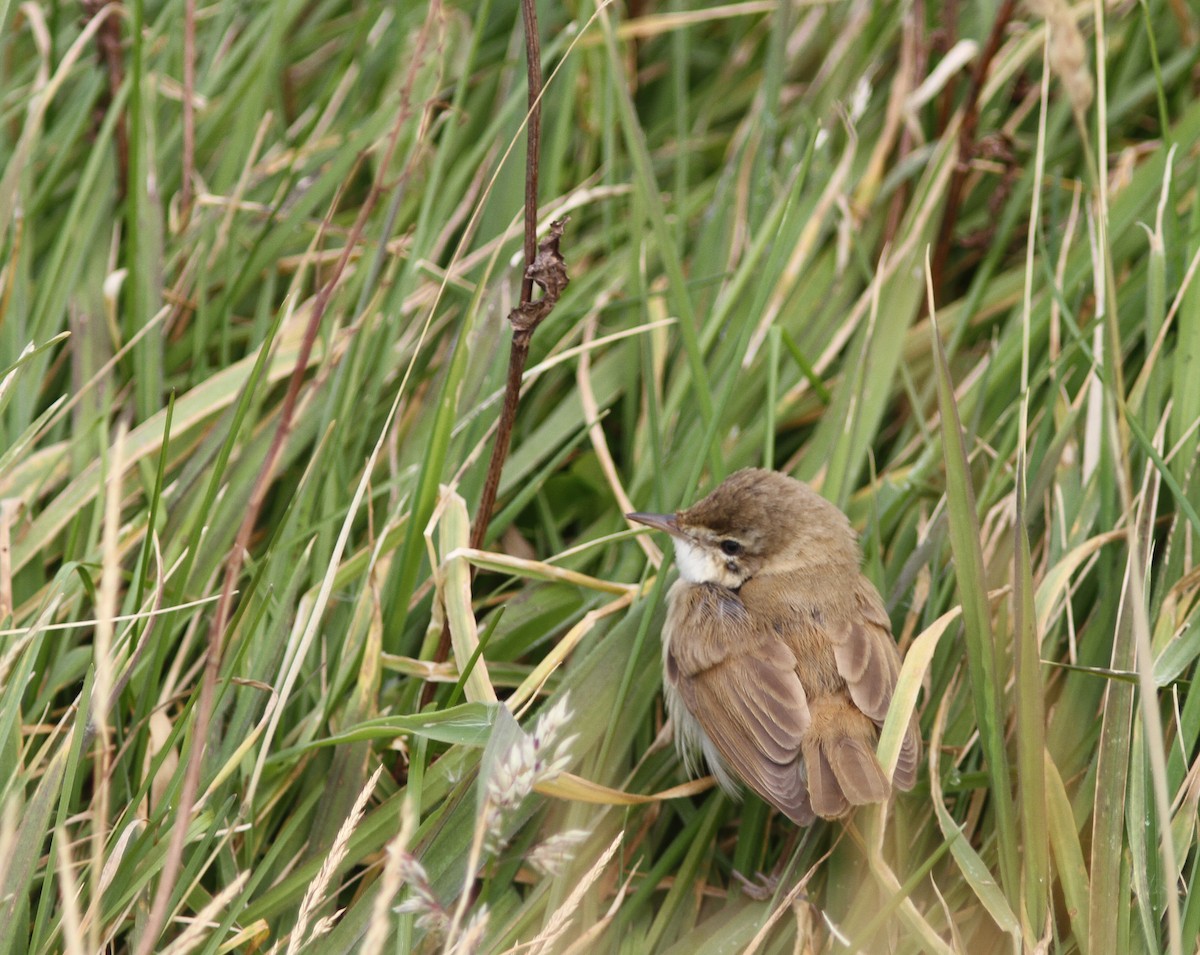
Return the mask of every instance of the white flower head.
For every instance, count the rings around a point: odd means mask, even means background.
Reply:
[[[573,829],[563,831],[550,836],[531,850],[526,861],[536,870],[546,876],[555,877],[560,876],[574,856],[575,849],[591,835],[587,830]]]
[[[472,955],[480,949],[489,921],[490,913],[486,905],[481,904],[471,915],[461,933],[451,949],[451,955]]]
[[[407,883],[409,891],[408,898],[395,907],[397,914],[412,913],[417,915],[416,924],[421,930],[443,933],[450,923],[449,914],[439,901],[434,893],[423,865],[409,853],[402,852],[399,867],[403,880]]]
[[[505,843],[503,834],[505,815],[516,810],[536,785],[556,779],[571,763],[570,747],[577,738],[577,733],[563,737],[563,731],[573,716],[566,693],[562,698],[539,716],[532,733],[524,733],[496,763],[486,783],[485,844],[489,851],[498,853]]]

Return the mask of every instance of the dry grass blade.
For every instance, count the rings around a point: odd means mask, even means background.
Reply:
[[[954,821],[946,809],[940,779],[940,756],[949,699],[945,698],[939,703],[929,738],[929,760],[931,796],[937,822],[966,883],[998,927],[1010,936],[1013,952],[1020,950],[1021,925],[1001,888],[981,857],[971,846],[969,836]]]
[[[379,765],[357,797],[349,814],[339,830],[317,876],[310,882],[302,901],[296,923],[291,933],[286,951],[288,955],[296,955],[309,943],[329,930],[317,923],[310,932],[309,925],[316,913],[330,898],[329,891],[335,874],[345,860],[350,839],[361,822],[368,802],[383,771],[383,767]]]
[[[466,555],[468,551],[469,519],[465,503],[461,496],[447,488],[442,488],[442,498],[426,531],[431,563],[436,564],[437,560],[432,541],[432,526],[437,523],[439,531],[439,549],[446,556],[440,572],[435,572],[435,580],[449,628],[456,667],[459,673],[465,673],[480,644],[475,616],[471,606],[471,572]],[[497,702],[497,697],[484,658],[481,654],[475,661],[465,683],[466,699],[475,702]]]
[[[636,794],[608,787],[569,773],[563,773],[551,781],[537,784],[534,789],[541,794],[574,802],[602,805],[632,806],[690,797],[712,789],[716,781],[709,775],[653,794]]]
[[[209,936],[209,932],[215,925],[216,918],[244,888],[249,877],[249,872],[242,871],[229,884],[216,893],[206,905],[198,911],[186,929],[168,946],[163,949],[161,955],[187,955],[206,942]]]
[[[573,916],[620,846],[625,833],[623,829],[579,881],[562,905],[554,911],[542,932],[531,942],[530,955],[541,955],[552,950],[553,946],[563,937]]]
[[[386,859],[380,881],[380,888],[372,905],[371,918],[362,946],[361,955],[380,955],[387,940],[391,919],[390,912],[393,902],[402,885],[404,863],[416,824],[416,813],[411,801],[406,799],[401,808],[401,829],[386,848]]]
[[[951,539],[964,616],[967,658],[976,716],[996,804],[997,832],[1002,884],[1011,902],[1018,894],[1018,846],[1003,733],[1005,708],[996,645],[987,604],[984,567],[975,497],[958,410],[938,328],[933,297],[932,273],[926,256],[926,272],[938,401],[943,421],[943,448],[947,474],[947,492]]]
[[[586,955],[606,931],[613,921],[628,893],[629,888],[637,872],[636,865],[630,872],[625,881],[616,892],[612,903],[607,911],[585,931],[580,934],[564,951],[562,955]]]
[[[623,596],[637,595],[641,588],[636,584],[627,584],[601,579],[543,562],[464,547],[452,550],[445,554],[443,559],[447,562],[462,559],[477,567],[495,572],[512,574],[533,580],[552,581],[572,586]]]
[[[913,640],[906,652],[888,713],[881,731],[877,751],[880,763],[889,779],[894,771],[905,732],[916,709],[918,694],[928,679],[927,673],[942,636],[952,623],[961,617],[962,609],[961,605],[943,614]],[[997,601],[1007,593],[1008,588],[988,593],[989,601]]]
[[[963,5],[750,1],[618,15],[611,0],[584,5],[470,3],[207,6],[164,17],[91,0],[82,19],[13,3],[0,77],[7,112],[0,175],[0,732],[0,923],[0,952],[277,950],[655,952],[685,955],[886,945],[901,951],[1182,951],[1200,929],[1197,575],[1200,319],[1197,235],[1200,105],[1193,94],[1196,18],[1180,0],[1142,0],[1124,17],[1091,3],[1001,3],[983,16]],[[675,506],[739,467],[778,463],[846,506],[906,654],[876,752],[890,768],[913,714],[933,737],[914,792],[854,821],[797,829],[756,800],[730,801],[707,779],[685,780],[661,696],[662,542],[626,526],[622,513]],[[372,811],[327,855],[371,770],[383,763]],[[737,887],[773,871],[802,874],[767,905]],[[620,829],[626,831],[584,898],[567,899]],[[554,247],[569,214],[570,287]],[[130,169],[115,174],[125,126]]]
[[[519,715],[530,705],[555,670],[559,668],[584,637],[605,618],[631,606],[636,596],[635,592],[629,591],[617,599],[597,609],[591,610],[556,643],[553,648],[535,667],[533,671],[507,700],[506,705]]]
[[[589,438],[620,511],[625,514],[636,510],[623,485],[599,421],[600,409],[596,400],[591,378],[591,346],[595,339],[597,317],[594,312],[585,322],[583,348],[580,359],[576,378],[585,415],[591,423],[588,429]],[[660,567],[663,557],[662,551],[648,535],[643,534],[635,538],[653,567]],[[604,301],[597,303],[598,308],[603,307]]]
[[[63,918],[62,936],[67,955],[81,955],[88,950],[78,898],[79,886],[74,874],[74,861],[71,856],[69,839],[66,832],[60,828],[56,833],[57,853],[57,862],[61,883]]]

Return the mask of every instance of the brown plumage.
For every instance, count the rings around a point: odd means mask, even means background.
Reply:
[[[631,514],[628,518],[672,534],[680,577],[671,589],[663,642],[664,690],[680,751],[690,771],[701,752],[724,788],[737,792],[736,777],[798,824],[845,815],[854,806],[886,800],[891,788],[874,752],[896,683],[900,661],[881,598],[859,569],[860,554],[854,533],[843,513],[804,484],[777,472],[748,468],[733,475],[700,502],[673,515]],[[892,783],[902,790],[913,788],[921,744],[914,716],[905,736]]]

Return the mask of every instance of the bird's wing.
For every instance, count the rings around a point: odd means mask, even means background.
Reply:
[[[892,636],[890,620],[874,590],[863,586],[857,595],[857,613],[836,621],[829,621],[828,628],[838,671],[845,681],[853,703],[880,728],[885,720],[899,674],[900,664],[899,653]],[[900,789],[909,790],[914,783],[920,748],[919,733],[914,716],[906,732],[892,782]]]
[[[801,740],[811,720],[806,695],[796,672],[794,657],[784,644],[758,641],[751,632],[737,632],[744,628],[734,628],[726,632],[731,648],[720,664],[691,674],[681,674],[677,685],[685,703],[722,756],[756,792],[801,825],[810,824],[813,817],[800,764]]]

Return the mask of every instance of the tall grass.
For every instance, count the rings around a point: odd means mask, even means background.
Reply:
[[[484,550],[467,547],[505,377],[509,311],[517,300],[526,89],[517,3],[216,3],[196,9],[195,169],[184,170],[184,3],[133,3],[88,22],[72,7],[0,4],[0,616],[0,952],[171,951],[789,952],[795,950],[1194,952],[1200,935],[1196,533],[1200,530],[1200,205],[1200,17],[1178,0],[1022,7],[987,46],[1004,4],[800,3],[544,5],[543,218],[572,217],[562,245],[573,283],[534,339],[516,431]],[[663,726],[657,644],[671,562],[621,512],[674,509],[751,463],[788,470],[848,510],[908,657],[883,753],[916,706],[929,756],[915,791],[849,821],[798,830],[753,798],[739,804],[683,774]],[[236,543],[300,361],[303,386],[244,552]],[[123,78],[117,87],[96,48],[109,17],[121,25]],[[210,636],[224,573],[241,560],[229,625]],[[210,722],[201,699],[206,654],[219,647]],[[181,816],[185,775],[202,748],[195,808]],[[453,659],[431,659],[445,620]],[[310,351],[304,329],[331,290]],[[159,892],[169,919],[158,934],[151,913]],[[124,117],[129,162],[115,146]]]

